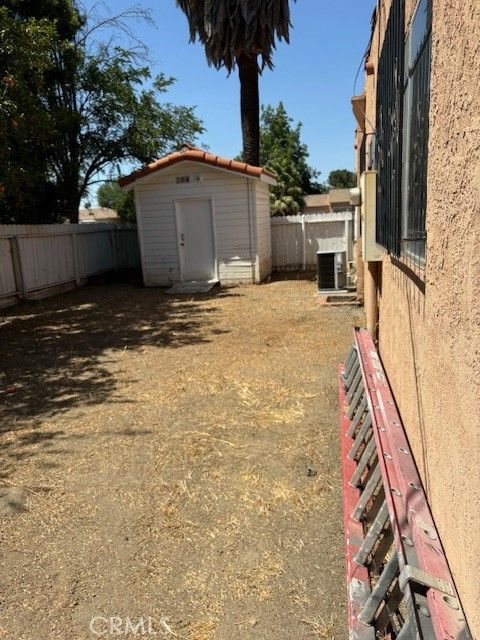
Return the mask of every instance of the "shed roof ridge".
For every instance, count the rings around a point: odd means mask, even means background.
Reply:
[[[185,144],[179,150],[171,152],[163,157],[153,161],[141,168],[124,177],[119,179],[119,184],[123,187],[135,182],[139,178],[144,177],[156,171],[167,167],[178,162],[192,160],[190,161],[202,162],[209,165],[249,175],[253,177],[260,177],[264,175],[268,176],[274,179],[277,177],[274,173],[261,167],[257,167],[234,159],[227,158],[189,144]]]

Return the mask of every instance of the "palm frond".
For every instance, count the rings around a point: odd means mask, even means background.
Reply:
[[[272,57],[276,39],[289,41],[290,15],[289,0],[177,0],[177,4],[187,17],[190,31],[190,39],[193,43],[198,38],[204,45],[208,62],[218,68],[225,66],[229,72],[233,69],[240,54],[245,53],[251,56],[261,56],[261,68],[273,66]]]

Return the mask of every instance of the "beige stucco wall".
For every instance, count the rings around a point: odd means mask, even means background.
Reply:
[[[425,274],[425,293],[387,257],[382,261],[379,293],[379,347],[427,492],[430,503],[474,638],[480,638],[480,280],[480,90],[480,3],[476,0],[433,0],[432,66],[427,219],[427,258]],[[374,119],[374,91],[367,77],[367,112]],[[415,2],[407,0],[407,10],[412,12]]]

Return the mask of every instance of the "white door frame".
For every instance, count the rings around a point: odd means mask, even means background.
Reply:
[[[180,208],[182,202],[201,201],[209,201],[211,210],[212,232],[212,236],[214,255],[214,261],[215,279],[219,280],[219,270],[217,254],[217,240],[215,218],[214,197],[211,195],[207,195],[203,196],[192,196],[179,198],[174,200],[175,218],[175,228],[177,244],[177,249],[179,266],[180,278],[182,282],[185,280],[184,275],[185,271],[184,258],[183,252],[181,251],[180,224],[181,209]]]

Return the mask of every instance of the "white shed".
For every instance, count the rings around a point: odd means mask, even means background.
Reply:
[[[119,181],[124,190],[134,190],[144,284],[148,286],[163,286],[182,281],[219,281],[224,284],[247,283],[259,283],[271,273],[272,263],[269,186],[275,184],[275,176],[264,169],[221,157],[190,146],[184,146],[180,151],[167,155]]]

